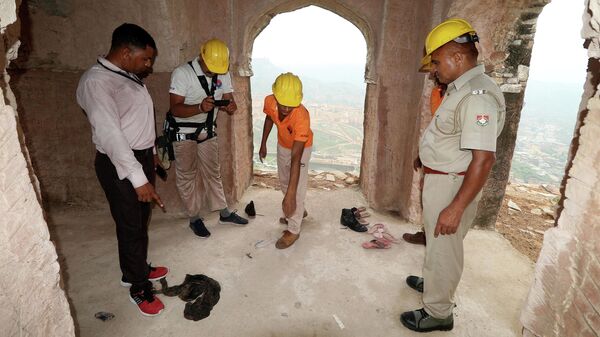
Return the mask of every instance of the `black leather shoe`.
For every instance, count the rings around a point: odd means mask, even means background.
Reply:
[[[359,232],[365,232],[369,229],[367,227],[359,223],[351,209],[342,209],[341,217],[340,220],[341,224],[349,228],[354,231]]]
[[[400,316],[400,320],[403,325],[409,329],[414,331],[421,332],[427,332],[439,330],[440,331],[449,331],[453,329],[453,314],[444,319],[435,318],[431,316],[422,308],[417,310],[405,312]]]
[[[417,291],[421,293],[423,293],[423,289],[424,279],[421,277],[411,275],[407,277],[406,282],[408,286]]]

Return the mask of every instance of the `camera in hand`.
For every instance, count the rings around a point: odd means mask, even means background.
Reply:
[[[230,104],[230,100],[224,99],[222,100],[214,100],[214,105],[219,107],[226,106]]]

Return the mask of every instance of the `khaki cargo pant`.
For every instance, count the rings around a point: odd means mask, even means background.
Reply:
[[[451,314],[454,306],[454,295],[463,271],[463,240],[472,224],[475,216],[478,202],[481,197],[481,191],[476,197],[474,201],[465,209],[457,232],[452,235],[439,235],[434,239],[434,233],[439,213],[448,206],[461,187],[464,177],[456,175],[426,174],[424,184],[422,197],[423,201],[423,216],[427,242],[425,260],[423,268],[424,287],[423,300],[425,310],[432,316],[436,318],[446,318]]]
[[[300,173],[296,196],[296,209],[292,217],[286,219],[288,222],[288,226],[287,230],[294,234],[299,234],[300,232],[303,215],[305,209],[304,204],[308,181],[308,166],[312,150],[312,146],[304,149],[301,159],[301,164]],[[291,150],[284,147],[278,144],[277,151],[277,159],[278,173],[281,189],[284,195],[286,194],[290,178],[291,158]],[[282,210],[281,216],[285,217]]]
[[[224,194],[221,177],[218,150],[218,142],[216,137],[201,143],[191,140],[175,142],[174,146],[176,169],[176,186],[182,201],[190,217],[199,216],[202,210],[207,210],[206,202],[209,203],[211,212],[228,207]]]

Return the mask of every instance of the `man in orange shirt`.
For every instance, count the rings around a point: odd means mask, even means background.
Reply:
[[[437,109],[440,105],[442,101],[445,94],[446,88],[446,84],[440,83],[434,72],[432,70],[431,63],[426,63],[428,64],[423,64],[419,71],[420,72],[429,72],[429,79],[434,81],[435,85],[432,89],[430,97],[430,110],[433,117]],[[409,233],[402,234],[403,239],[408,242],[414,244],[426,245],[426,240],[424,228],[420,231],[413,234]],[[415,161],[415,171],[422,166],[422,165],[418,157]],[[421,179],[421,188],[423,182]]]
[[[308,111],[301,103],[303,97],[302,84],[298,76],[291,73],[285,73],[278,76],[272,87],[273,95],[266,96],[264,104],[265,119],[259,157],[262,163],[267,153],[266,143],[274,123],[277,127],[278,131],[277,162],[279,179],[284,198],[282,202],[282,209],[284,217],[283,222],[288,225],[282,236],[276,243],[276,248],[285,249],[292,245],[299,237],[302,219],[305,213],[304,202],[308,180],[308,164],[312,150],[313,134],[310,128],[310,117]]]

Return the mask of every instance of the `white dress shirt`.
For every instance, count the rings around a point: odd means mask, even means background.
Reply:
[[[150,95],[145,85],[133,74],[125,72],[101,56],[98,62],[81,76],[76,93],[78,103],[85,112],[90,122],[92,129],[92,140],[98,151],[107,155],[116,168],[119,179],[128,179],[132,184],[134,188],[140,187],[148,182],[141,165],[136,159],[132,150],[143,150],[153,147],[156,135],[153,103]]]

